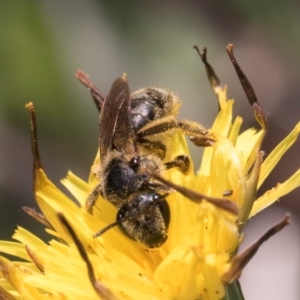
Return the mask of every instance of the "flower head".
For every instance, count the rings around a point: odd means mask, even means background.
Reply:
[[[99,165],[99,153],[96,157],[89,179],[86,183],[71,172],[62,180],[62,184],[71,192],[78,202],[74,203],[55,186],[47,177],[42,166],[37,143],[35,113],[32,103],[26,105],[31,114],[32,145],[34,160],[34,183],[36,200],[42,214],[26,208],[27,212],[46,226],[46,231],[53,237],[48,244],[19,226],[13,237],[17,242],[0,241],[0,251],[14,256],[24,261],[11,261],[0,255],[0,299],[94,299],[98,296],[102,299],[198,299],[213,300],[222,299],[226,294],[226,286],[238,279],[242,270],[264,241],[287,225],[289,221],[288,216],[268,231],[255,244],[237,256],[237,249],[243,238],[242,230],[248,219],[273,203],[280,197],[288,193],[300,184],[300,169],[285,182],[268,191],[257,199],[256,194],[257,190],[285,152],[295,141],[300,131],[300,122],[295,128],[273,151],[264,161],[260,147],[268,128],[265,113],[254,96],[249,84],[233,57],[232,48],[227,49],[240,77],[261,128],[257,130],[252,128],[240,133],[242,118],[238,117],[233,120],[232,108],[234,101],[226,98],[227,87],[220,87],[219,81],[206,59],[206,51],[201,55],[214,90],[218,97],[220,110],[211,129],[217,139],[212,146],[205,149],[201,166],[196,174],[192,166],[186,174],[175,169],[167,170],[161,175],[151,172],[152,176],[166,183],[178,191],[170,194],[167,200],[170,207],[171,217],[167,241],[159,248],[151,249],[131,240],[115,227],[109,230],[97,238],[93,238],[94,232],[115,222],[116,208],[108,201],[101,198],[96,202],[92,215],[87,212],[85,205],[86,200],[93,189],[99,182],[93,169]],[[184,137],[177,133],[172,133],[172,156],[190,154]],[[90,84],[92,94],[97,90]]]

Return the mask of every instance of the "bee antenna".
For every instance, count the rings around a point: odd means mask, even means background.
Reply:
[[[129,218],[127,217],[128,218],[123,218],[121,219],[116,221],[108,225],[99,231],[94,234],[93,237],[94,238],[95,238],[103,234],[110,229],[118,225],[122,222],[126,220],[127,219]]]
[[[132,215],[128,214],[130,215],[127,215],[127,216],[120,219],[108,225],[99,231],[94,234],[93,237],[95,238],[103,234],[109,230],[110,229],[131,218],[132,218]]]

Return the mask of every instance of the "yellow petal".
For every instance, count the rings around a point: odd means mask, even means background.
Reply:
[[[69,171],[66,178],[64,178],[61,182],[71,193],[81,205],[81,207],[85,207],[85,203],[88,196],[91,191],[91,186],[75,175],[70,171]]]
[[[233,123],[228,137],[231,142],[232,142],[233,146],[236,146],[236,144],[238,137],[239,133],[243,120],[240,116],[236,117],[234,123]]]
[[[261,169],[260,176],[258,184],[258,189],[276,165],[286,151],[294,144],[297,139],[300,132],[300,121],[291,132],[268,156],[263,163]]]
[[[213,132],[218,134],[224,137],[227,137],[229,133],[230,127],[231,129],[232,115],[232,109],[234,102],[234,100],[228,100],[224,105],[224,106],[221,111],[220,111],[213,124],[212,129]]]
[[[35,272],[20,263],[15,263],[11,262],[5,258],[0,256],[0,269],[3,275],[8,282],[13,286],[15,290],[19,292],[23,299],[33,300],[40,299],[46,299],[45,295],[40,294],[37,289],[28,284],[25,279],[29,275]]]
[[[16,242],[0,241],[0,246],[1,252],[11,255],[21,258],[25,260],[29,260],[28,254],[27,253],[24,247],[25,246],[21,244]]]
[[[300,170],[296,172],[288,179],[283,183],[278,185],[265,193],[255,201],[249,217],[251,218],[264,209],[272,204],[276,201],[281,197],[287,194],[296,188],[300,186]]]

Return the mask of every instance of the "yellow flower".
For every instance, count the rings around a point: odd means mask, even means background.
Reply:
[[[248,219],[300,185],[300,169],[284,183],[276,186],[257,199],[256,192],[281,157],[295,141],[300,131],[300,122],[295,128],[273,151],[263,162],[260,146],[267,129],[267,124],[260,106],[254,100],[252,104],[262,129],[256,130],[251,128],[240,134],[242,118],[238,117],[233,120],[232,109],[234,100],[227,100],[225,87],[220,87],[206,60],[202,55],[215,91],[219,99],[220,110],[211,129],[217,137],[214,146],[205,149],[200,169],[195,175],[193,168],[185,175],[174,169],[166,171],[163,175],[180,192],[172,193],[167,199],[171,212],[171,221],[168,231],[168,239],[160,248],[150,249],[129,239],[118,229],[114,227],[98,238],[93,238],[94,233],[115,221],[116,209],[108,200],[100,199],[96,202],[93,215],[88,214],[85,207],[85,202],[91,191],[97,185],[98,181],[92,170],[87,183],[70,172],[62,182],[78,201],[79,205],[75,203],[54,186],[44,173],[40,159],[36,137],[35,113],[31,103],[26,106],[31,111],[32,125],[32,143],[34,160],[35,186],[35,197],[42,214],[26,209],[35,218],[47,226],[46,231],[53,237],[48,244],[20,226],[12,237],[18,242],[0,241],[0,251],[14,256],[23,261],[11,261],[0,255],[0,299],[94,299],[98,296],[102,299],[190,299],[216,300],[224,298],[227,286],[239,277],[243,268],[264,241],[285,226],[289,220],[289,216],[265,233],[259,241],[237,256],[237,249],[242,240],[242,229]],[[190,154],[185,139],[182,135],[176,133],[172,135],[173,156]],[[93,165],[99,166],[99,154]]]

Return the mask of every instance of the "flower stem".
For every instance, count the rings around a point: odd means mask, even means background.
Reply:
[[[226,295],[224,299],[222,300],[245,300],[244,296],[243,295],[239,281],[238,282],[237,280],[232,283],[226,286]]]

